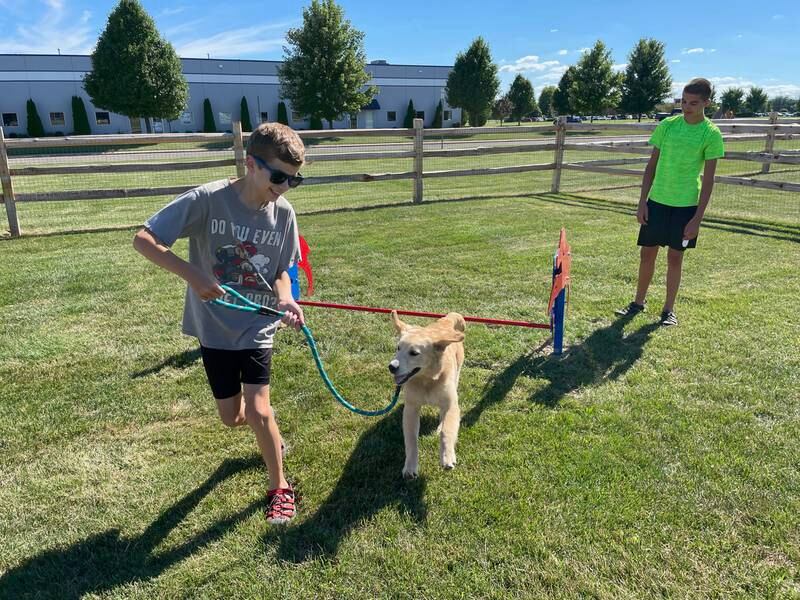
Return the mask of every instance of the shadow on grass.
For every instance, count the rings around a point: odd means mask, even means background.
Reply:
[[[505,398],[520,376],[536,379],[545,379],[548,383],[531,397],[531,401],[549,407],[555,407],[564,396],[578,389],[615,380],[628,371],[641,357],[645,345],[654,331],[660,327],[657,322],[649,322],[628,335],[624,335],[624,327],[633,317],[620,317],[610,325],[596,330],[579,344],[569,347],[561,356],[523,355],[488,382],[481,400],[462,417],[462,424],[467,427],[474,425],[484,411]]]
[[[317,510],[306,520],[285,530],[270,530],[264,539],[267,544],[278,544],[278,556],[281,560],[298,563],[321,557],[329,558],[335,556],[342,542],[352,531],[368,521],[387,506],[419,523],[426,522],[427,510],[423,500],[426,483],[424,476],[406,483],[401,474],[404,461],[404,447],[402,431],[402,410],[395,410],[362,434],[348,460],[334,489]],[[428,434],[436,428],[435,418],[422,418],[420,435]]]
[[[203,547],[218,540],[238,524],[264,508],[265,500],[255,501],[229,517],[214,524],[177,547],[157,554],[152,552],[218,484],[241,471],[262,467],[261,457],[255,456],[248,459],[226,460],[196,489],[169,508],[141,534],[133,537],[121,537],[119,529],[109,529],[67,546],[44,551],[0,576],[0,598],[44,598],[77,599],[87,594],[100,594],[129,583],[147,581],[154,578]]]
[[[782,224],[736,218],[728,218],[706,215],[703,220],[702,227],[735,233],[800,243],[800,227],[790,224]],[[578,207],[629,215],[635,220],[635,205],[630,203],[622,203],[614,200],[600,199],[567,193],[545,193],[541,194],[530,194],[528,197],[538,200],[569,206]],[[633,227],[639,227],[634,223]]]
[[[130,377],[134,379],[148,376],[159,372],[166,368],[184,369],[191,366],[200,359],[201,353],[199,348],[195,348],[170,357],[166,359],[159,364],[143,370],[132,373]]]

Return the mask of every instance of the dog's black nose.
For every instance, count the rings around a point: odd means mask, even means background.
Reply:
[[[399,361],[395,360],[394,360],[389,363],[388,368],[391,373],[395,373],[398,370],[399,366]]]

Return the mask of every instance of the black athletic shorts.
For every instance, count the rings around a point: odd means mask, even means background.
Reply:
[[[673,249],[680,251],[685,250],[682,244],[684,228],[696,213],[697,206],[675,207],[662,204],[648,199],[648,217],[646,226],[641,224],[637,244],[641,246],[668,246]],[[687,248],[696,248],[696,238],[689,241]]]
[[[224,350],[209,348],[201,346],[201,355],[209,383],[213,394],[216,399],[224,399],[234,396],[240,392],[242,383],[268,385],[270,381],[272,348],[261,348],[241,350]]]

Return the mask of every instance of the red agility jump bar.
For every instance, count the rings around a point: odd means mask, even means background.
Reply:
[[[338,309],[389,314],[393,309],[362,306],[354,305],[320,302],[304,300],[299,300],[296,302],[302,306]],[[550,330],[551,326],[547,324],[510,320],[465,316],[464,321],[497,325],[515,326]],[[402,310],[395,310],[399,315],[410,316],[434,318],[440,318],[445,316],[445,314],[441,314],[426,312]]]

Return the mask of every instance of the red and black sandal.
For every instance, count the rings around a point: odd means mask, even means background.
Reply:
[[[296,511],[295,492],[290,488],[277,488],[268,492],[267,496],[268,502],[268,506],[266,510],[266,516],[267,522],[273,525],[278,525],[287,523],[295,517]]]

